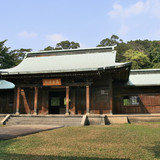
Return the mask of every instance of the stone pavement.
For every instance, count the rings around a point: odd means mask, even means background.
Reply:
[[[44,131],[51,130],[59,128],[61,128],[64,126],[60,126],[44,125],[16,125],[12,126],[8,126],[0,127],[0,140],[4,140],[14,138],[21,136],[23,136],[36,133]]]

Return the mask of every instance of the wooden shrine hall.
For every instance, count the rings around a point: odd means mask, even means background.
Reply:
[[[157,81],[152,83],[144,82],[138,83],[143,79],[144,75],[150,77],[153,75],[159,78],[160,70],[132,71],[130,71],[131,66],[131,62],[125,63],[116,63],[116,52],[113,46],[102,47],[82,49],[62,50],[44,51],[32,52],[26,53],[24,60],[16,67],[8,69],[4,69],[0,71],[1,76],[0,85],[0,113],[32,114],[36,115],[57,114],[75,115],[76,114],[108,114],[149,113],[160,113],[160,83]],[[151,102],[146,103],[147,95],[149,99],[156,99],[156,104]],[[146,76],[145,81],[149,80]]]

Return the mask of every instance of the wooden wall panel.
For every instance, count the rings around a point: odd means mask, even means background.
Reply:
[[[38,94],[39,94],[38,97],[38,113],[41,114],[48,114],[48,109],[49,97],[48,90],[44,89],[39,89]]]
[[[91,87],[90,97],[91,97],[90,113],[95,114],[105,114],[110,112],[109,97],[109,92],[110,94],[109,88],[105,87]]]
[[[14,113],[13,109],[14,103],[14,90],[1,90],[0,93],[0,113]]]
[[[152,86],[154,87],[135,87],[119,88],[121,87],[114,88],[113,99],[114,104],[113,108],[114,108],[113,110],[115,114],[127,114],[150,113],[160,113],[160,87]],[[139,105],[123,106],[123,97],[126,96],[134,96],[134,95],[138,96],[140,101],[140,103]]]
[[[76,93],[77,97],[76,98],[76,102],[77,114],[85,114],[86,112],[86,92],[85,87],[81,88],[80,87],[76,89]]]

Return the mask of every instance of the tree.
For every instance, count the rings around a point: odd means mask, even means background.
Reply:
[[[101,41],[99,45],[97,45],[97,47],[112,46],[116,46],[115,48],[117,52],[116,61],[120,62],[124,62],[125,60],[125,59],[123,55],[129,48],[127,44],[123,42],[123,40],[118,37],[119,36],[113,34],[110,38],[106,38]]]
[[[12,50],[11,53],[14,59],[15,66],[16,65],[18,65],[24,58],[26,52],[30,52],[33,50],[31,48],[27,49],[22,48],[20,49]]]
[[[11,51],[9,51],[10,48],[5,46],[5,42],[8,40],[3,40],[5,41],[0,41],[0,68],[2,69],[6,68],[10,68],[14,66],[15,64],[13,54],[12,56]]]
[[[61,41],[59,44],[58,42],[55,49],[75,49],[80,47],[80,44],[72,41],[71,42],[67,40],[65,41]]]
[[[110,46],[114,46],[122,42],[121,38],[120,40],[119,37],[117,35],[113,35],[109,38],[106,38],[101,41],[99,45],[97,45],[97,47]]]
[[[126,61],[131,61],[132,63],[132,69],[141,69],[148,68],[150,64],[150,60],[143,52],[135,51],[131,49],[130,49],[126,51],[124,55],[124,56],[126,59]]]
[[[44,47],[44,51],[47,51],[54,50],[54,47],[49,46],[45,48]]]

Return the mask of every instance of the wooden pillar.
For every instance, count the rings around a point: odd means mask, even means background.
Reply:
[[[76,91],[77,90],[73,89],[71,101],[72,103],[72,110],[73,114],[76,114]]]
[[[33,88],[35,89],[34,98],[34,115],[37,115],[37,108],[38,94],[38,87]]]
[[[17,91],[15,87],[14,91],[14,95],[13,108],[13,114],[16,110],[16,103],[17,95]]]
[[[90,111],[90,89],[88,85],[86,87],[86,114],[88,115]]]
[[[17,90],[16,105],[16,114],[19,115],[19,111],[20,101],[20,94],[21,88],[18,87]]]
[[[112,78],[111,76],[110,83],[110,88],[109,86],[110,90],[109,94],[110,93],[109,97],[110,101],[109,99],[110,107],[110,114],[112,114],[113,110],[112,97],[113,97],[112,88]]]
[[[66,115],[69,115],[69,86],[66,86]]]

